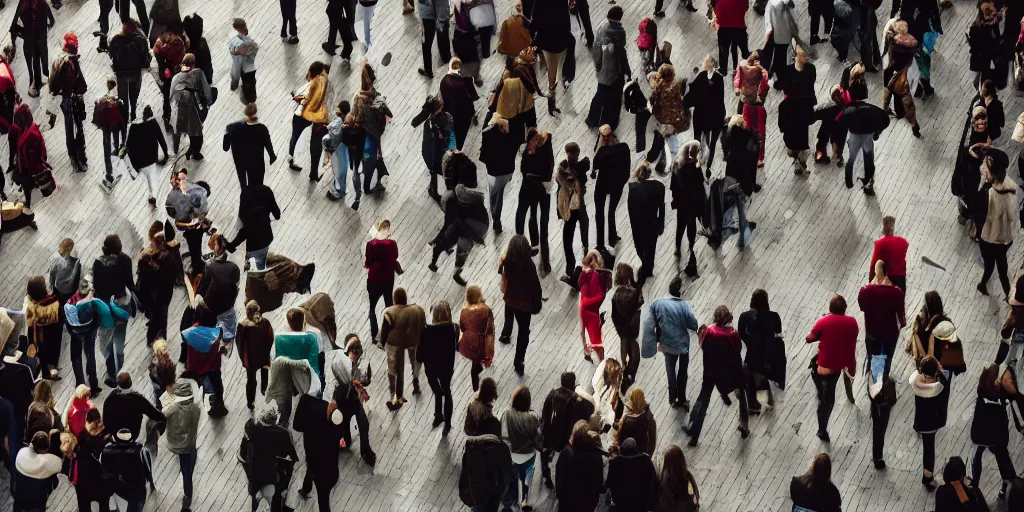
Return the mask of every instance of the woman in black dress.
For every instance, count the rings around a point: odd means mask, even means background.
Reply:
[[[688,108],[693,107],[693,115],[692,122],[694,130],[694,138],[701,143],[701,153],[707,155],[700,158],[701,166],[705,171],[706,175],[710,177],[717,142],[726,114],[724,99],[724,78],[717,70],[717,64],[713,56],[707,55],[703,62],[703,67],[694,77],[684,99],[684,106]]]
[[[774,397],[768,380],[784,384],[786,356],[782,339],[782,323],[778,312],[771,311],[767,292],[761,288],[753,292],[750,303],[750,309],[739,316],[737,327],[741,338],[746,348],[744,363],[747,375],[747,390],[748,408],[751,415],[759,414],[762,407],[757,398],[757,391],[762,388],[767,388],[767,404],[769,408],[774,407]]]
[[[807,170],[807,161],[809,146],[808,128],[814,121],[814,107],[816,103],[815,89],[816,69],[810,62],[804,50],[798,45],[796,51],[796,61],[787,67],[783,89],[785,98],[779,107],[779,127],[782,132],[788,155],[794,159],[794,173],[802,176]]]
[[[677,258],[681,256],[681,241],[685,230],[689,249],[689,258],[685,271],[688,276],[697,277],[696,260],[694,250],[697,232],[697,220],[702,214],[704,210],[706,199],[704,180],[698,160],[700,145],[699,141],[689,141],[683,145],[672,166],[672,172],[670,188],[672,194],[671,207],[677,211],[677,218],[675,244],[675,254]]]

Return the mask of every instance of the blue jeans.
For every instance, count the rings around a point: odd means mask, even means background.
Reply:
[[[265,248],[254,251],[247,251],[245,257],[247,261],[251,259],[255,260],[255,270],[264,270],[266,266],[267,256],[269,250],[269,246],[265,247]]]
[[[349,166],[349,157],[347,147],[342,144],[334,152],[330,154],[330,162],[334,172],[334,181],[331,185],[330,194],[336,198],[341,198],[345,196],[346,192],[346,183]],[[357,190],[358,194],[358,185],[355,185]]]
[[[853,171],[855,162],[859,153],[863,152],[864,156],[864,184],[873,183],[874,169],[873,146],[874,141],[873,134],[863,134],[849,133],[847,141],[850,153],[845,168],[845,174],[846,184],[848,188],[852,188],[853,184]]]
[[[106,370],[108,379],[115,380],[124,363],[124,349],[127,323],[123,322],[115,322],[115,326],[108,328],[100,328],[97,332],[97,337],[101,350],[105,356]]]
[[[536,453],[530,460],[521,464],[513,463],[513,471],[517,479],[522,485],[522,497],[521,501],[527,501],[529,496],[529,488],[532,481],[535,467],[536,457]],[[516,504],[519,495],[517,482],[513,481],[506,490],[502,500],[503,507],[512,508],[518,510],[521,508]]]
[[[154,403],[158,410],[162,409],[162,406],[160,402],[160,398],[165,392],[164,388],[160,384],[151,381],[154,397]]]
[[[669,390],[669,402],[686,401],[686,388],[688,377],[688,372],[689,354],[685,353],[676,355],[663,352],[665,358],[667,379]]]
[[[193,494],[193,475],[197,459],[197,452],[178,454],[180,469],[183,480],[183,489],[182,508],[190,507]]]

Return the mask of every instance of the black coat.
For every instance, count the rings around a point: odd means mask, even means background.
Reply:
[[[880,134],[883,130],[887,128],[890,122],[889,116],[885,111],[878,107],[865,101],[855,101],[842,110],[840,114],[837,118],[837,122],[851,133],[864,135],[869,134]]]
[[[331,488],[336,484],[339,476],[338,456],[339,452],[339,443],[342,437],[341,426],[334,425],[327,416],[328,402],[304,393],[299,398],[295,411],[293,427],[298,432],[303,433],[303,441],[307,470],[318,483],[318,490]]]
[[[704,183],[704,178],[696,162],[689,162],[674,171],[671,176],[670,189],[672,193],[671,206],[685,216],[698,218],[703,214],[707,199]]]
[[[269,247],[274,238],[270,217],[280,221],[281,211],[273,191],[268,186],[261,184],[251,184],[242,190],[240,201],[240,217],[242,221],[242,227],[236,235],[234,239],[229,242],[228,249],[232,251],[245,240],[246,246],[246,251],[254,251]]]
[[[425,326],[421,333],[421,338],[416,350],[416,360],[424,366],[424,371],[429,378],[451,379],[454,371],[454,363],[458,345],[459,335],[459,330],[457,326],[449,321],[441,324],[433,324]]]
[[[805,475],[793,477],[790,487],[790,494],[794,505],[809,509],[818,512],[840,512],[842,503],[841,496],[836,486],[830,481],[826,485],[815,487],[810,487],[810,478]]]
[[[611,493],[615,507],[614,512],[647,512],[653,509],[658,489],[658,477],[651,457],[645,453],[639,453],[635,455],[626,456],[621,454],[609,460],[608,466],[607,487]]]
[[[162,422],[166,421],[164,414],[155,407],[151,401],[138,392],[131,390],[124,390],[119,388],[113,390],[104,402],[103,411],[103,422],[106,429],[111,432],[116,432],[123,428],[128,429],[132,434],[132,439],[137,439],[141,429],[143,414],[155,422]]]
[[[556,466],[555,489],[559,504],[558,512],[593,512],[597,507],[600,494],[604,491],[603,459],[604,453],[595,447],[587,447],[576,449],[571,446],[566,446],[560,452]]]
[[[915,396],[915,412],[913,428],[917,432],[934,432],[946,426],[950,388],[950,383],[944,374],[940,374],[939,381],[943,385],[943,390],[935,396],[931,397]]]
[[[589,420],[594,411],[594,405],[588,400],[581,398],[571,389],[565,388],[561,386],[550,391],[543,405],[541,420],[541,426],[545,449],[560,450],[567,445],[574,424],[579,420]]]
[[[136,169],[141,169],[157,162],[158,158],[158,148],[162,149],[166,159],[167,155],[167,144],[163,133],[155,117],[138,123],[132,123],[129,128],[126,144],[127,153],[132,165]]]
[[[444,111],[452,115],[457,132],[460,127],[469,127],[475,111],[474,103],[479,97],[475,88],[472,77],[464,77],[456,74],[448,73],[440,80],[440,92],[444,106]]]
[[[990,72],[991,64],[998,58],[1000,49],[1000,36],[998,24],[993,25],[983,24],[972,24],[969,30],[968,37],[968,41],[970,48],[970,70],[974,72]]]
[[[266,167],[264,156],[264,152],[268,153],[271,161],[277,160],[272,143],[268,128],[261,123],[251,124],[244,121],[228,124],[223,140],[223,151],[231,151],[236,170],[248,173],[249,179],[251,180],[257,176],[261,178],[260,182],[256,184],[262,185],[262,178]],[[249,185],[255,184],[249,181]]]
[[[569,45],[569,41],[573,38],[568,0],[550,0],[548,1],[538,1],[533,4],[532,13],[523,11],[531,21],[531,29],[535,35],[533,42],[538,49],[553,53],[559,53],[565,51]]]
[[[967,503],[961,503],[956,491],[951,483],[945,483],[936,489],[935,496],[935,507],[934,512],[989,512],[989,508],[981,491],[976,488],[961,484],[962,488],[968,497]],[[1020,510],[1018,509],[1008,508],[1007,510]],[[1011,494],[1011,499],[1015,494]]]
[[[621,142],[613,146],[603,146],[598,149],[593,160],[593,168],[597,175],[595,187],[595,194],[602,193],[613,194],[622,192],[629,180],[631,160],[629,145]]]
[[[635,232],[647,232],[648,234],[659,235],[664,231],[665,209],[665,187],[661,182],[651,179],[629,183],[629,194],[627,203],[631,229]]]
[[[504,176],[512,174],[515,169],[516,157],[520,145],[514,133],[501,131],[500,127],[496,125],[489,125],[482,133],[480,156],[480,161],[485,164],[488,175],[493,176]]]
[[[289,431],[277,425],[267,426],[259,425],[251,418],[244,426],[244,433],[248,441],[248,452],[245,456],[247,460],[244,464],[249,482],[249,493],[253,494],[265,485],[274,485],[278,483],[278,472],[279,458],[289,458],[295,463],[298,459]]]
[[[715,130],[720,129],[724,122],[726,113],[724,98],[725,90],[723,76],[716,71],[708,78],[706,72],[700,72],[694,77],[684,98],[684,107],[693,108],[692,124],[695,132]]]
[[[760,142],[759,137],[753,130],[727,125],[722,130],[722,137],[723,157],[726,162],[726,176],[736,179],[745,195],[751,195],[756,181],[757,164],[759,153]]]
[[[766,374],[766,368],[775,369],[781,356],[782,361],[785,361],[784,343],[776,343],[776,335],[782,333],[781,319],[777,312],[749,310],[740,315],[737,324],[737,330],[746,348],[744,363],[748,371],[760,374]],[[777,382],[779,377],[775,371],[772,376],[765,375],[771,380]],[[782,369],[784,383],[785,365]],[[781,354],[778,354],[780,346],[783,350]]]
[[[1009,441],[1009,423],[1004,398],[1001,393],[998,397],[977,397],[971,428],[971,440],[974,444],[982,446],[1006,446]]]
[[[509,447],[498,436],[487,434],[467,437],[459,480],[459,495],[464,504],[471,507],[498,501],[503,495],[508,485],[513,484],[515,480]]]

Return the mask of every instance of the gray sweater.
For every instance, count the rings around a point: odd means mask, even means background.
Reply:
[[[49,271],[49,286],[54,293],[61,295],[73,295],[78,288],[81,271],[81,264],[76,252],[73,251],[66,256],[62,256],[58,253],[51,265]]]
[[[182,379],[188,382],[192,392],[190,397],[182,393],[173,396],[168,394],[161,395],[162,412],[166,417],[166,426],[165,437],[168,449],[175,454],[195,453],[199,420],[201,416],[201,407],[199,403],[202,397],[198,384],[193,379]]]
[[[542,448],[542,435],[540,431],[540,422],[538,416],[533,411],[523,412],[510,408],[505,412],[503,420],[505,424],[506,438],[510,445],[511,452],[521,454],[531,453]]]

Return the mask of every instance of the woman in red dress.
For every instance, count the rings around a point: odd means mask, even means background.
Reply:
[[[587,253],[582,262],[582,270],[578,279],[580,298],[579,310],[581,323],[581,333],[584,349],[584,358],[589,362],[593,362],[590,352],[596,352],[598,359],[603,360],[604,353],[601,330],[600,307],[611,284],[611,272],[604,268],[602,257],[597,250],[592,250]]]

